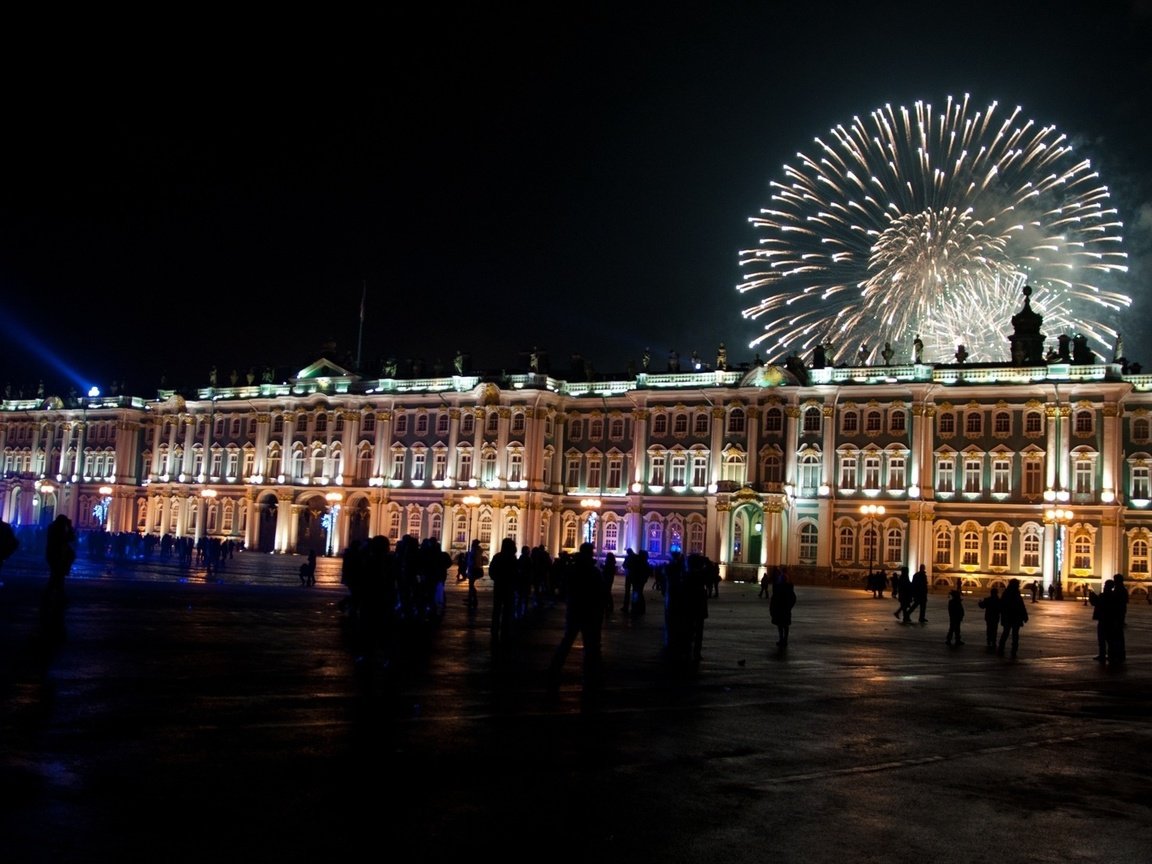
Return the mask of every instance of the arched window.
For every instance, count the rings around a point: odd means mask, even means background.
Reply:
[[[855,532],[852,526],[845,525],[840,527],[837,538],[838,546],[837,544],[836,558],[841,561],[850,561],[854,560],[855,543]]]
[[[904,559],[904,532],[901,527],[895,526],[886,529],[884,537],[885,541],[884,560],[890,566],[899,564]]]
[[[962,565],[979,565],[979,554],[980,550],[979,533],[973,530],[969,530],[964,532],[962,536]]]
[[[810,406],[804,410],[803,417],[803,432],[810,434],[818,433],[821,431],[822,419],[822,411],[820,407],[814,406]]]
[[[805,522],[800,526],[798,549],[800,560],[805,563],[814,564],[818,556],[819,532],[816,524],[812,522]]]
[[[952,552],[951,533],[945,526],[936,531],[934,546],[935,550],[934,563],[938,566],[942,566],[946,567],[951,566],[952,560]]]
[[[734,408],[729,412],[728,425],[728,430],[729,434],[743,434],[745,430],[745,411],[741,408]]]
[[[993,533],[991,537],[991,566],[998,568],[1007,568],[1008,564],[1008,559],[1009,539],[1006,533],[999,531]]]
[[[783,429],[783,413],[781,409],[777,407],[773,407],[766,410],[764,416],[764,426],[765,432],[777,434],[781,433]]]

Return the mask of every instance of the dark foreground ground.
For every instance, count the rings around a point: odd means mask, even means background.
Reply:
[[[978,598],[968,597],[964,648],[946,648],[945,595],[932,596],[928,625],[901,626],[892,616],[893,603],[857,590],[800,586],[790,649],[780,654],[757,585],[725,584],[711,604],[701,664],[685,669],[669,665],[662,652],[662,609],[651,591],[646,618],[605,625],[605,687],[594,699],[581,692],[579,642],[569,658],[560,694],[549,697],[542,672],[560,635],[563,605],[534,612],[522,623],[516,650],[493,656],[488,639],[489,596],[482,592],[479,613],[467,612],[462,589],[450,580],[448,614],[439,626],[409,633],[391,664],[359,655],[346,637],[335,561],[321,560],[317,588],[298,587],[295,558],[244,553],[215,583],[160,567],[113,571],[81,562],[70,584],[64,636],[59,642],[38,636],[37,598],[44,579],[35,562],[10,564],[0,579],[0,862],[420,861],[759,862],[1144,862],[1152,859],[1151,606],[1131,606],[1127,666],[1098,666],[1091,610],[1074,601],[1034,603],[1015,663],[985,652]]]

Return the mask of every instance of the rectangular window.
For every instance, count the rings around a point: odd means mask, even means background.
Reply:
[[[904,457],[889,457],[889,489],[894,490],[903,490],[906,485],[906,461]]]
[[[447,462],[447,453],[443,451],[437,451],[434,455],[433,480],[442,481],[446,478]]]
[[[426,457],[426,453],[420,452],[414,454],[413,465],[413,481],[422,481],[425,479]]]
[[[855,457],[842,457],[841,461],[840,484],[840,488],[846,490],[851,490],[856,488],[857,476],[856,478],[857,466]]]
[[[461,452],[459,456],[459,465],[458,480],[462,483],[468,483],[472,478],[472,457],[471,452]]]
[[[880,470],[881,466],[880,459],[878,455],[865,456],[864,463],[864,489],[875,490],[880,488]]]
[[[395,480],[402,480],[404,476],[404,466],[405,458],[403,452],[397,452],[393,454],[392,464],[393,462],[392,479]]]
[[[1024,463],[1023,468],[1023,491],[1025,496],[1033,497],[1041,495],[1043,490],[1042,477],[1042,470],[1043,466],[1039,460],[1033,459]]]
[[[671,463],[670,484],[674,487],[682,487],[686,485],[686,465],[687,461],[685,455],[677,454],[672,457]]]
[[[943,459],[938,461],[937,466],[937,473],[936,488],[938,492],[951,493],[955,490],[954,481],[955,466],[953,460],[949,459]]]
[[[603,465],[602,458],[598,456],[590,456],[588,464],[588,476],[587,487],[592,490],[598,490],[601,488],[602,466]]]
[[[606,488],[613,490],[622,488],[622,459],[619,457],[610,457],[608,464],[608,468]]]
[[[1079,460],[1074,465],[1074,489],[1077,494],[1091,494],[1093,491],[1093,462],[1086,460]]]
[[[982,489],[982,461],[978,459],[965,459],[964,464],[964,491],[967,493],[979,493]]]
[[[701,488],[707,486],[708,464],[707,457],[698,454],[693,457],[692,478],[692,487]]]
[[[569,488],[579,488],[580,465],[580,461],[579,457],[569,457],[566,464],[566,486]]]
[[[652,457],[651,461],[650,480],[650,485],[663,487],[665,484],[665,455],[657,455]]]
[[[1006,493],[1010,492],[1010,462],[1006,459],[995,459],[992,466],[993,478],[992,491],[996,493]]]
[[[522,478],[523,470],[523,453],[516,451],[510,454],[509,463],[509,481],[515,483],[519,483]]]
[[[1149,500],[1150,484],[1149,480],[1150,476],[1149,467],[1145,466],[1134,466],[1131,471],[1132,487],[1131,497],[1134,499]]]

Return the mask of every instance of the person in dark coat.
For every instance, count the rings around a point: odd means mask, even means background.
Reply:
[[[918,612],[918,623],[927,624],[926,611],[929,590],[928,579],[925,565],[921,564],[911,580],[912,605],[906,611],[905,621],[909,620],[914,611]]]
[[[955,589],[949,592],[949,599],[947,607],[949,622],[949,627],[946,637],[946,644],[950,646],[954,644],[958,647],[964,644],[961,635],[961,624],[965,614],[961,590]]]
[[[1016,658],[1018,650],[1020,628],[1028,621],[1028,611],[1021,595],[1019,578],[1012,578],[1009,583],[1001,599],[1001,620],[1002,630],[996,654],[1003,657],[1007,641],[1011,636],[1011,657]]]
[[[978,601],[978,606],[984,610],[984,618],[986,626],[986,647],[995,650],[1000,619],[1000,600],[998,588],[992,586],[988,596]]]
[[[909,623],[911,610],[913,603],[912,584],[906,567],[900,567],[897,583],[897,596],[899,607],[894,613],[895,618],[902,619],[902,623]]]
[[[700,661],[702,657],[702,641],[705,621],[708,616],[708,602],[711,596],[711,582],[710,561],[705,557],[695,553],[688,556],[687,569],[685,576],[685,602],[686,650],[693,661]]]
[[[598,687],[601,673],[601,632],[604,615],[602,575],[594,559],[594,548],[591,543],[584,543],[580,547],[569,569],[566,579],[566,612],[564,633],[554,652],[548,671],[548,686],[551,691],[557,690],[564,664],[577,635],[581,637],[584,655],[584,685],[586,689]]]
[[[492,598],[491,641],[493,647],[510,641],[515,613],[515,604],[518,570],[517,550],[515,538],[505,537],[502,542],[500,551],[493,557],[489,565],[488,574],[493,583]]]
[[[484,556],[480,541],[475,538],[470,545],[465,564],[465,571],[468,584],[468,589],[466,605],[471,609],[478,609],[478,594],[476,588],[476,582],[484,577]]]
[[[1110,665],[1117,665],[1125,662],[1126,658],[1125,630],[1127,609],[1129,602],[1129,594],[1123,574],[1118,573],[1113,576],[1115,598],[1113,600],[1114,608],[1113,623],[1109,633],[1108,661]]]
[[[1088,601],[1093,608],[1092,618],[1096,623],[1096,631],[1098,646],[1098,653],[1094,659],[1101,663],[1105,663],[1108,658],[1109,637],[1115,613],[1114,595],[1115,585],[1114,580],[1110,579],[1104,582],[1102,592],[1098,594],[1094,591],[1089,591]]]
[[[794,585],[783,573],[779,580],[774,584],[769,603],[769,610],[772,623],[777,627],[778,637],[777,646],[782,649],[787,646],[792,618],[792,610],[796,602],[796,595]]]

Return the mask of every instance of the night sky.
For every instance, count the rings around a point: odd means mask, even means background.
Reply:
[[[188,18],[21,13],[4,21],[0,212],[0,380],[19,388],[44,378],[50,391],[113,382],[146,396],[159,386],[207,385],[207,371],[273,367],[281,379],[324,353],[376,372],[387,357],[449,366],[458,349],[484,370],[519,369],[535,345],[561,375],[580,352],[599,373],[622,372],[649,347],[657,369],[670,349],[710,361],[723,341],[732,363],[750,360],[759,325],[741,319],[739,250],[757,243],[748,219],[767,203],[767,182],[817,135],[885,104],[942,103],[948,95],[1007,106],[1063,131],[1100,172],[1120,212],[1132,268],[1122,289],[1137,298],[1121,329],[1130,357],[1148,363],[1152,205],[1152,2],[867,3],[545,4],[529,12],[507,3],[287,17],[188,9]]]

